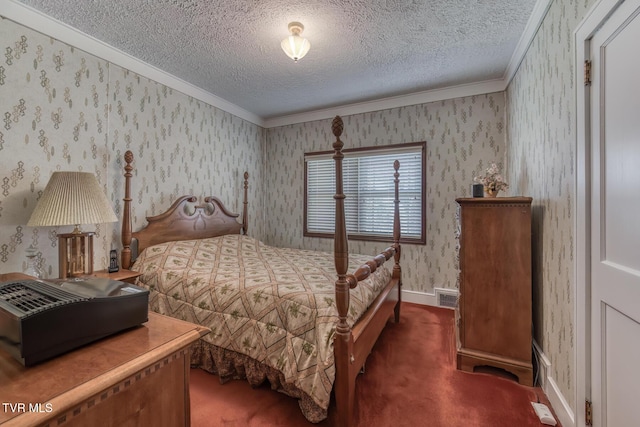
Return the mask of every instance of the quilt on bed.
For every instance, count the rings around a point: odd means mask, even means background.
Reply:
[[[167,297],[153,299],[159,306],[151,308],[160,313],[210,327],[212,332],[202,339],[212,344],[243,354],[282,372],[286,380],[308,394],[319,407],[327,409],[335,376],[333,337],[337,320],[334,285],[336,278],[333,253],[272,247],[248,236],[228,235],[208,239],[170,242],[146,248],[131,269],[143,272],[137,283]],[[374,274],[351,291],[348,322],[351,326],[364,312],[390,279],[388,268],[378,268]],[[360,255],[349,255],[349,273],[373,257]]]

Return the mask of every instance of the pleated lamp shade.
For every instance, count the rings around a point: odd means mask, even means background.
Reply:
[[[56,226],[106,223],[118,221],[109,201],[103,191],[94,174],[86,172],[59,171],[53,173],[42,195],[27,224],[32,227],[45,226]]]

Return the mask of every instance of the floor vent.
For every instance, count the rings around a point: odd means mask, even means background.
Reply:
[[[456,308],[458,304],[458,294],[457,290],[438,288],[434,291],[436,292],[436,297],[438,306],[443,307],[452,308]]]

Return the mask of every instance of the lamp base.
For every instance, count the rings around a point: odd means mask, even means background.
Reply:
[[[96,233],[90,232],[72,232],[74,233],[58,234],[59,244],[59,276],[62,280],[68,277],[76,277],[88,275],[93,273],[93,235]]]

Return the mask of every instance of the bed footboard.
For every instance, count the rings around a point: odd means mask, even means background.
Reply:
[[[334,389],[337,413],[336,418],[336,425],[342,427],[350,426],[353,422],[355,391],[355,380],[372,348],[388,320],[393,315],[398,323],[400,314],[401,291],[399,193],[399,161],[394,162],[394,180],[395,186],[393,244],[371,260],[361,266],[353,274],[347,275],[348,261],[348,247],[344,207],[343,178],[342,161],[344,157],[342,150],[344,144],[340,139],[343,129],[342,119],[337,115],[332,122],[332,131],[337,140],[333,143],[336,176],[335,213],[335,226],[334,251],[335,265],[338,278],[335,283],[335,289],[338,318],[334,343],[336,374]],[[391,280],[365,313],[351,329],[346,321],[350,302],[349,290],[356,287],[359,281],[366,279],[379,267],[392,257],[395,261]]]

